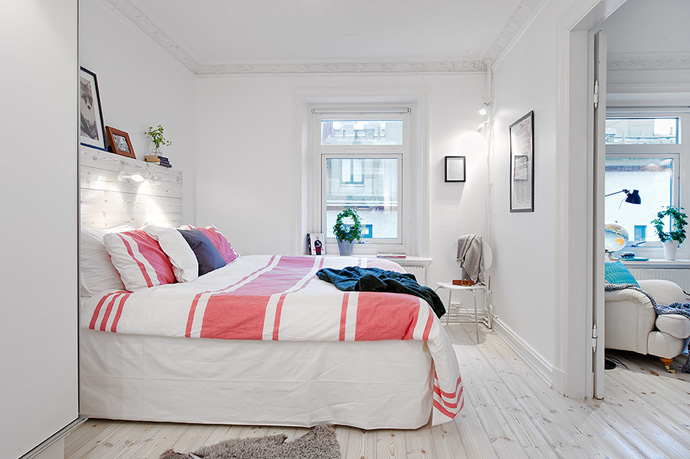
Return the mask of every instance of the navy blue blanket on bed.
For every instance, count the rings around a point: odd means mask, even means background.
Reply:
[[[363,268],[356,266],[350,266],[340,270],[329,268],[324,268],[315,273],[320,279],[333,284],[339,289],[345,291],[362,291],[399,293],[410,294],[421,298],[427,301],[436,315],[440,318],[446,311],[443,303],[435,291],[428,287],[418,284],[414,275],[410,273],[402,273],[374,268]]]

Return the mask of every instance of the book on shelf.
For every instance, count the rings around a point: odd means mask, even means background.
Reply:
[[[159,161],[159,157],[156,155],[145,155],[145,161],[148,162],[154,162],[158,163]]]
[[[170,163],[168,158],[163,156],[158,156],[159,161],[159,165],[166,167],[172,167],[172,165]]]
[[[406,253],[404,252],[377,252],[377,257],[380,258],[406,258]]]

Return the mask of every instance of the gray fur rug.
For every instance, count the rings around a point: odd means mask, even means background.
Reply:
[[[194,459],[198,458],[205,459],[340,459],[340,448],[333,426],[322,424],[315,427],[305,435],[287,443],[287,437],[283,434],[264,437],[226,440],[215,445],[203,447],[193,453],[185,454],[169,450],[161,455],[159,459]]]

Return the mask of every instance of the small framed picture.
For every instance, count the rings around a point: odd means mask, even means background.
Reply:
[[[325,255],[326,253],[325,235],[322,233],[310,233],[307,235],[308,245],[308,251],[309,255],[314,255],[316,256]]]
[[[100,97],[96,74],[82,67],[80,69],[80,101],[79,105],[80,109],[80,144],[100,149],[105,151],[106,147],[106,143]]]
[[[466,170],[465,160],[466,156],[445,156],[445,182],[466,182],[465,176]]]
[[[108,143],[108,148],[111,152],[136,159],[136,157],[128,133],[108,126],[106,126],[106,132]]]

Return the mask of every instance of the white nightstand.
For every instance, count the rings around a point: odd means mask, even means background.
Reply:
[[[489,297],[489,290],[485,284],[475,284],[471,286],[454,285],[450,282],[437,282],[437,292],[441,289],[448,289],[449,293],[448,298],[448,303],[446,315],[446,325],[450,322],[452,317],[454,323],[463,323],[458,320],[454,320],[459,318],[461,309],[459,309],[455,312],[453,312],[452,301],[453,291],[470,291],[473,295],[474,315],[474,319],[477,338],[477,342],[479,341],[478,322],[477,300],[476,297],[477,291],[484,291],[484,308],[487,314],[488,321],[490,321],[490,315],[488,311]]]

